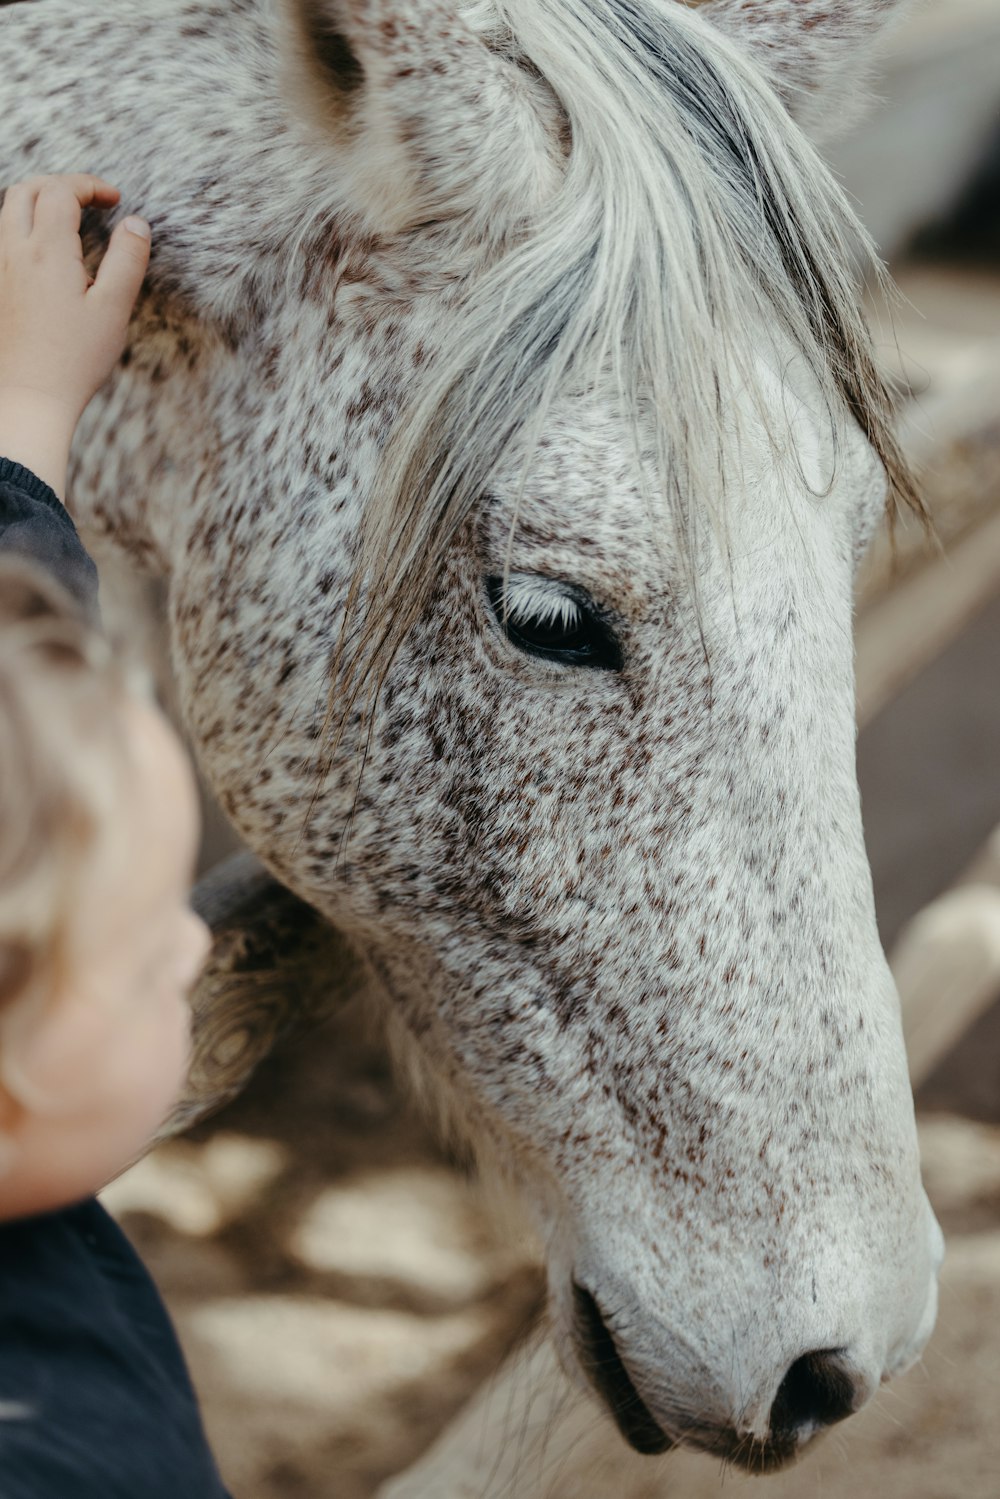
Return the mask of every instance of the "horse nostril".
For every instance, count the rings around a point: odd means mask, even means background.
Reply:
[[[833,1425],[852,1414],[863,1395],[863,1381],[854,1378],[844,1364],[839,1350],[822,1350],[803,1355],[790,1366],[779,1387],[771,1412],[771,1433],[774,1438],[802,1436],[820,1427]]]

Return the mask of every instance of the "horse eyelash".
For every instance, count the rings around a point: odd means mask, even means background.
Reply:
[[[506,618],[516,624],[538,621],[546,625],[560,625],[571,630],[581,624],[585,612],[579,602],[561,589],[543,580],[512,576],[499,605]]]

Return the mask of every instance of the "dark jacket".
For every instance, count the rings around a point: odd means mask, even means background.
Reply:
[[[96,618],[98,585],[96,568],[80,541],[72,519],[51,488],[22,465],[0,457],[0,549],[24,556],[47,570],[80,602],[90,616]]]
[[[95,1199],[57,1212],[0,1225],[0,1499],[227,1499],[201,1424],[197,1401],[173,1326],[151,1278],[122,1232]],[[0,551],[17,552],[50,571],[93,617],[97,612],[97,573],[68,514],[51,489],[24,467],[0,458]]]
[[[43,1216],[0,1224],[0,1499],[227,1499],[207,1443],[196,1398],[173,1327],[150,1277],[123,1233],[95,1199]]]

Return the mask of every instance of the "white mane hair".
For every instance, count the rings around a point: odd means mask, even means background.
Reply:
[[[754,391],[753,355],[764,331],[773,330],[775,350],[798,349],[816,379],[836,432],[850,412],[886,467],[891,501],[921,507],[890,427],[891,398],[874,364],[857,290],[863,276],[884,287],[883,267],[839,186],[750,57],[699,13],[674,0],[492,0],[482,27],[492,47],[547,84],[565,121],[565,162],[560,184],[540,211],[518,225],[490,266],[470,279],[387,449],[378,500],[366,514],[359,566],[348,608],[357,618],[350,648],[338,658],[339,700],[352,702],[363,679],[378,684],[433,586],[450,539],[488,493],[491,473],[516,437],[529,457],[556,394],[602,387],[638,429],[640,412],[651,413],[662,498],[670,502],[681,536],[692,506],[724,489],[720,436],[737,386]],[[776,411],[757,400],[778,462],[795,456]]]

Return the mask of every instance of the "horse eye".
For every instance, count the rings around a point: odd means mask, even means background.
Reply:
[[[617,637],[594,603],[584,591],[549,579],[513,575],[508,579],[506,596],[502,577],[486,578],[487,591],[494,614],[510,642],[525,653],[568,666],[620,671],[622,664],[622,653]]]

